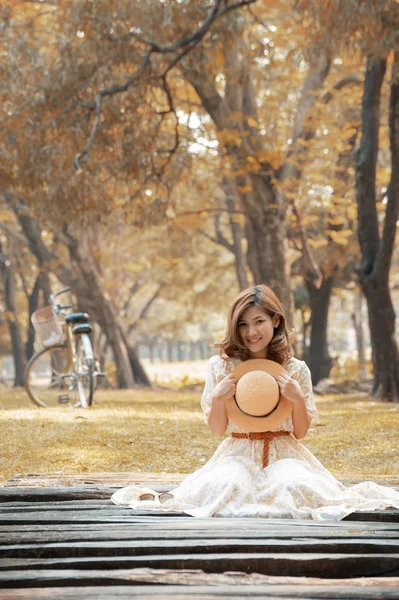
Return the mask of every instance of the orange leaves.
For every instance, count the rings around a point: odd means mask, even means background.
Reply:
[[[342,140],[348,140],[352,138],[357,132],[358,131],[357,128],[353,127],[352,127],[342,132],[341,136]]]
[[[318,249],[324,247],[328,245],[328,240],[324,238],[320,238],[316,239],[309,238],[308,240],[308,244],[312,247],[316,249]]]
[[[348,243],[351,236],[353,232],[350,230],[334,231],[336,230],[327,229],[325,233],[337,244],[339,245],[346,246]]]
[[[330,217],[329,220],[329,224],[332,225],[345,225],[347,221],[346,221],[345,217],[341,216],[336,216],[334,217]]]
[[[238,186],[237,188],[240,192],[244,194],[247,193],[251,192],[253,188],[252,187],[251,185],[248,185],[244,186]]]
[[[218,132],[218,139],[221,145],[225,146],[229,145],[230,146],[240,147],[244,135],[248,135],[248,132],[243,132],[238,129],[234,128],[230,129],[229,128],[225,128]]]
[[[249,126],[254,128],[258,128],[258,126],[259,126],[257,121],[251,117],[248,117],[247,120],[247,122]]]
[[[257,151],[256,155],[260,162],[265,162],[269,164],[275,170],[279,168],[283,162],[285,153],[281,150],[275,148],[269,151],[263,150]]]

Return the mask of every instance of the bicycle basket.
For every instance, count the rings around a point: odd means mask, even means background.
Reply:
[[[63,323],[53,311],[52,306],[46,306],[40,309],[39,309],[32,314],[31,319],[32,323],[37,334],[38,335],[43,346],[46,347],[61,343],[66,339],[62,327],[62,323]]]

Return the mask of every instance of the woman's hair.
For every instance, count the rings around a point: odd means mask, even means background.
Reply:
[[[225,336],[223,340],[210,345],[211,347],[220,349],[220,355],[222,359],[233,358],[238,358],[243,361],[250,359],[249,350],[242,341],[240,335],[238,325],[245,310],[249,307],[254,306],[258,306],[272,318],[276,315],[280,318],[279,324],[274,330],[274,335],[267,348],[267,358],[282,364],[294,355],[292,346],[293,336],[293,330],[289,331],[287,325],[285,311],[283,306],[272,289],[264,284],[259,284],[246,289],[241,292],[230,307],[227,316],[227,327]]]

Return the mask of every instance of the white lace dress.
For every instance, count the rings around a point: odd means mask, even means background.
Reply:
[[[262,465],[263,441],[229,437],[223,440],[213,455],[204,466],[186,477],[180,485],[171,491],[173,498],[162,503],[158,499],[139,501],[137,497],[146,492],[154,492],[148,488],[133,486],[125,487],[113,494],[112,501],[116,504],[128,505],[133,509],[172,511],[182,511],[189,515],[202,518],[213,517],[250,517],[331,520],[338,521],[354,511],[369,511],[391,507],[399,509],[399,493],[387,487],[371,482],[364,482],[346,488],[320,463],[314,455],[293,436],[276,437],[270,441],[269,463],[263,470]],[[211,394],[217,384],[218,378],[226,376],[241,361],[237,360],[225,361],[217,355],[209,359],[207,377],[201,401],[201,405],[206,423],[211,409]],[[305,396],[308,413],[312,420],[318,415],[313,396],[310,373],[306,363],[292,357],[284,366],[291,377],[295,374]],[[290,416],[277,430],[294,431]],[[227,433],[243,431],[229,421]]]

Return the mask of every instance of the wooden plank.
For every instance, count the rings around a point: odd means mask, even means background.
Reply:
[[[59,485],[55,485],[56,479],[48,485],[44,483],[40,483],[40,479],[26,481],[26,485],[22,485],[23,481],[19,481],[17,485],[9,484],[12,480],[6,483],[6,487],[0,488],[0,502],[10,500],[24,500],[35,501],[36,497],[39,496],[38,501],[44,497],[51,499],[56,499],[65,498],[65,500],[71,500],[83,498],[90,498],[109,499],[112,494],[123,486],[111,479],[105,481],[101,483],[84,483],[84,479],[76,482],[72,480],[64,479],[59,480]],[[144,487],[149,487],[157,492],[170,491],[174,489],[181,481],[176,481],[174,484],[167,480],[157,480],[151,481],[143,479],[139,481],[132,480],[125,482],[125,485],[138,485]],[[396,483],[379,482],[399,492],[399,485]]]
[[[336,533],[345,532],[371,533],[383,531],[388,535],[396,535],[399,531],[398,523],[373,522],[353,521],[320,521],[293,519],[258,519],[254,518],[248,519],[237,518],[233,519],[219,519],[211,518],[201,519],[193,517],[187,517],[181,518],[171,514],[168,519],[151,514],[143,515],[136,515],[132,512],[130,518],[117,523],[103,519],[98,523],[89,523],[85,524],[79,522],[68,524],[53,523],[49,521],[46,527],[46,531],[52,530],[56,531],[95,530],[99,529],[139,531],[143,529],[155,531],[170,530],[172,534],[176,531],[187,531],[194,532],[209,531],[210,536],[215,532],[225,532],[227,536],[232,530],[255,535],[259,532],[270,532],[275,530],[279,533],[285,531],[290,534],[305,534],[310,531],[314,532],[319,531],[327,535],[332,532]],[[10,525],[4,524],[0,527],[0,531],[43,531],[42,525],[35,524],[34,520],[28,524],[18,523]],[[123,525],[128,525],[127,529]],[[92,516],[89,511],[88,515]]]
[[[76,502],[76,508],[80,507],[78,501],[97,500],[102,498],[108,505],[114,516],[128,513],[119,511],[128,511],[129,515],[142,516],[147,515],[153,517],[157,516],[168,517],[173,516],[190,517],[180,510],[173,513],[162,511],[148,511],[135,509],[134,511],[126,507],[117,507],[110,501],[110,497],[115,490],[114,488],[92,488],[85,486],[70,488],[66,487],[42,488],[0,488],[0,523],[6,523],[8,519],[3,519],[2,515],[7,512],[17,513],[22,511],[26,518],[24,522],[28,522],[27,513],[36,510],[35,505],[39,508],[46,509],[41,512],[51,511],[51,504],[56,502],[56,508],[60,510],[62,502],[66,502],[65,508],[71,508],[71,502]],[[381,511],[359,512],[353,513],[345,517],[344,521],[399,522],[399,509]],[[92,505],[96,508],[106,507],[106,503]],[[87,502],[79,508],[90,508],[90,504]],[[20,505],[13,507],[8,506],[10,502]],[[33,504],[24,508],[24,502]],[[75,517],[79,518],[82,516],[79,512]],[[10,511],[10,508],[15,508],[15,511]],[[103,511],[102,516],[106,515]]]
[[[34,501],[31,505],[29,501],[13,500],[0,503],[0,514],[24,512],[23,513],[41,510],[79,510],[83,509],[88,510],[103,510],[105,507],[111,510],[116,514],[117,509],[128,510],[132,514],[130,507],[117,506],[113,504],[110,498],[104,499],[98,499],[94,498],[90,499],[61,500],[58,498],[57,500],[44,498],[44,499]],[[399,510],[395,509],[387,509],[383,511],[373,511],[352,513],[343,519],[353,521],[376,521],[399,522]],[[180,511],[174,511],[183,516],[189,516]],[[162,511],[157,511],[157,514],[165,515]],[[147,514],[151,511],[145,511]]]
[[[306,536],[291,537],[283,536],[246,536],[236,533],[229,536],[219,535],[206,535],[201,532],[196,535],[183,536],[179,535],[170,535],[163,532],[147,535],[143,532],[133,535],[128,533],[115,535],[93,532],[87,534],[81,532],[64,535],[55,533],[32,536],[16,535],[11,534],[7,537],[1,538],[0,554],[3,555],[7,552],[7,548],[11,546],[39,544],[39,546],[45,544],[98,544],[102,545],[116,543],[120,548],[125,547],[125,543],[132,542],[139,544],[143,542],[160,546],[165,542],[178,545],[184,540],[188,546],[196,542],[202,544],[207,542],[215,544],[224,543],[228,548],[232,542],[240,540],[243,545],[252,546],[256,544],[266,546],[270,544],[276,546],[280,545],[293,548],[302,544],[306,547],[313,545],[328,548],[331,552],[333,547],[356,548],[360,548],[365,553],[367,548],[376,548],[383,553],[386,546],[392,548],[398,545],[398,538],[393,539],[379,536],[372,537],[368,536],[356,537],[345,535],[337,536],[327,539],[321,536],[310,537]]]
[[[173,512],[153,511],[133,511],[128,508],[115,507],[108,510],[96,511],[85,510],[67,511],[46,511],[28,512],[20,514],[0,514],[0,527],[6,525],[27,525],[34,523],[46,526],[57,523],[62,524],[86,523],[90,524],[113,523],[123,523],[127,524],[138,523],[140,517],[148,520],[139,522],[148,524],[148,526],[159,526],[159,517],[166,527],[175,528],[176,518],[180,520],[179,526],[190,529],[199,527],[198,523],[201,522],[201,528],[207,527],[212,529],[216,527],[220,529],[232,527],[232,522],[235,528],[240,527],[246,529],[255,530],[259,522],[272,521],[272,519],[244,519],[245,523],[240,518],[228,519],[198,519],[177,511]],[[397,530],[399,526],[398,522],[380,521],[352,521],[326,522],[306,520],[300,522],[308,527],[315,526],[319,528],[327,526],[337,528],[341,527],[354,529],[356,522],[364,529],[387,528]],[[291,519],[289,521],[291,528],[300,525],[299,520]],[[283,520],[273,520],[280,521],[280,525],[284,526]],[[182,525],[183,520],[186,524]]]
[[[88,532],[80,531],[70,533],[54,532],[31,535],[20,533],[16,534],[12,532],[6,535],[1,536],[0,541],[3,548],[0,553],[4,554],[8,546],[26,544],[58,544],[93,543],[103,544],[106,542],[111,544],[115,542],[122,547],[125,542],[145,542],[157,544],[168,541],[173,544],[185,539],[189,545],[196,540],[200,543],[210,540],[216,543],[225,541],[227,546],[231,540],[241,540],[243,544],[261,544],[266,545],[273,541],[283,544],[301,543],[303,539],[307,542],[324,544],[330,541],[338,545],[342,543],[364,545],[377,545],[387,540],[387,546],[398,544],[398,536],[366,535],[349,535],[345,532],[335,535],[334,534],[329,538],[324,535],[301,535],[291,536],[275,532],[271,535],[261,534],[253,535],[232,531],[228,536],[222,533],[196,532],[187,535],[178,533],[160,531],[148,534],[144,531],[133,533],[125,532],[115,533],[99,531]]]
[[[0,515],[15,515],[50,511],[52,512],[63,513],[67,512],[73,514],[77,511],[81,512],[83,511],[88,512],[95,511],[99,514],[105,513],[109,514],[111,510],[113,514],[118,514],[122,511],[122,515],[130,508],[126,507],[121,507],[110,505],[110,502],[104,500],[102,504],[97,504],[83,505],[78,502],[74,505],[68,502],[44,503],[25,504],[20,504],[17,506],[0,506]]]
[[[145,472],[105,472],[83,473],[64,473],[42,474],[18,474],[9,479],[6,483],[6,487],[29,486],[35,486],[90,485],[102,485],[122,487],[128,485],[147,485],[150,483],[180,484],[190,473]],[[347,478],[338,478],[345,485],[354,485],[366,481],[373,481],[379,484],[394,487],[399,486],[399,478],[388,475],[381,475],[377,477],[360,474],[358,476]]]
[[[359,599],[398,598],[399,578],[374,578],[327,579],[300,577],[275,577],[255,573],[249,574],[240,572],[208,573],[198,570],[178,570],[141,568],[118,572],[119,578],[125,577],[123,586],[116,586],[107,580],[103,581],[103,587],[89,585],[81,588],[78,579],[70,578],[69,584],[78,587],[60,587],[17,589],[10,589],[0,594],[0,598],[72,598],[83,597],[87,600],[101,598],[127,598],[135,596],[142,598],[158,598],[179,596],[183,598],[204,597],[208,599],[212,597],[223,598],[261,597],[271,599],[276,593],[278,597],[289,597],[304,598],[355,598]],[[51,580],[45,583],[51,586]]]
[[[5,533],[9,532],[66,531],[90,531],[115,532],[124,531],[137,534],[145,530],[146,534],[156,534],[162,531],[171,535],[175,534],[192,535],[203,533],[207,535],[222,535],[231,536],[231,532],[240,532],[240,535],[262,537],[266,535],[288,536],[303,535],[313,535],[325,537],[329,535],[346,535],[350,533],[358,535],[380,535],[382,532],[384,536],[397,537],[399,532],[399,528],[396,523],[340,522],[333,522],[323,523],[303,521],[299,524],[294,521],[281,522],[281,526],[273,520],[256,520],[246,528],[242,524],[233,522],[225,523],[215,519],[215,526],[200,519],[183,519],[179,521],[174,518],[157,520],[150,517],[137,517],[136,519],[117,523],[110,521],[95,523],[78,522],[69,524],[62,524],[49,522],[45,528],[33,521],[27,524],[4,525],[0,527],[0,532]]]
[[[398,590],[381,587],[363,588],[365,587],[350,588],[334,586],[330,588],[313,586],[277,586],[273,585],[261,586],[239,586],[235,585],[227,586],[188,586],[182,585],[166,586],[162,585],[140,586],[128,585],[104,585],[104,587],[89,585],[83,587],[68,587],[16,589],[10,589],[4,592],[0,592],[0,599],[16,599],[57,598],[57,600],[83,598],[87,600],[99,600],[113,598],[123,600],[135,597],[145,600],[172,600],[177,597],[183,600],[190,600],[194,598],[210,600],[250,598],[261,598],[271,600],[275,600],[283,598],[287,600],[298,598],[309,600],[377,600],[398,600]],[[69,586],[75,581],[69,581]]]
[[[45,500],[36,501],[32,504],[27,501],[8,501],[0,503],[0,514],[8,512],[13,512],[43,510],[53,510],[86,509],[84,510],[100,509],[107,507],[115,511],[118,507],[111,502],[110,498],[98,499],[97,498],[89,499],[84,498],[76,500]],[[382,515],[392,517],[390,521],[396,521],[399,516],[399,510],[393,509],[394,510],[387,509],[383,511],[362,512],[354,513],[342,520],[368,520],[379,521]],[[127,507],[119,507],[126,509]],[[364,519],[365,515],[368,518]]]
[[[53,598],[52,589],[58,600],[82,598],[86,600],[99,600],[113,598],[121,600],[137,597],[146,600],[172,600],[176,597],[186,600],[190,600],[194,598],[210,600],[230,600],[244,598],[261,598],[270,600],[303,598],[307,600],[330,600],[335,599],[352,600],[385,600],[398,599],[397,592],[378,588],[370,590],[359,588],[358,592],[351,589],[348,593],[339,588],[330,590],[309,588],[300,589],[289,587],[283,589],[267,588],[267,590],[254,590],[253,594],[247,589],[236,589],[236,587],[226,587],[222,590],[204,587],[186,588],[186,586],[163,586],[159,590],[152,585],[150,589],[141,587],[124,586],[94,587],[90,586],[82,588],[57,588],[34,590],[9,590],[3,596],[0,591],[0,597],[9,599],[18,598]]]
[[[21,514],[0,515],[0,525],[10,525],[36,523],[46,525],[52,523],[57,523],[72,524],[77,522],[94,523],[132,523],[136,522],[136,518],[131,513],[128,509],[119,509],[119,511],[112,512],[110,511],[102,511],[100,514],[95,511],[76,511],[72,513],[69,511],[62,512],[50,511],[34,512]],[[187,517],[184,513],[174,512],[176,513],[166,513],[162,515],[163,519],[174,516]],[[145,515],[152,516],[148,512],[140,511],[140,515]]]
[[[352,513],[344,518],[343,521],[353,521],[392,522],[399,522],[399,509],[386,509],[382,511],[359,511]]]
[[[267,549],[268,553],[305,553],[370,554],[399,553],[399,540],[390,540],[382,538],[374,541],[366,538],[336,539],[285,539],[281,540],[270,538],[261,540],[233,538],[234,539],[163,539],[151,540],[147,539],[123,541],[100,540],[95,542],[81,541],[54,543],[49,542],[13,544],[0,546],[0,559],[7,558],[43,558],[93,556],[135,556],[149,554],[179,554],[186,552],[191,554],[208,553],[262,553]]]
[[[161,555],[88,557],[26,559],[1,559],[0,587],[12,581],[28,584],[31,578],[40,578],[47,570],[60,571],[59,576],[63,577],[61,571],[71,569],[79,569],[82,575],[82,581],[85,581],[84,571],[92,569],[110,574],[117,570],[140,567],[178,569],[201,569],[207,572],[222,572],[230,570],[261,573],[278,576],[301,576],[333,578],[383,576],[399,576],[399,554],[370,554],[288,553],[274,554],[266,553],[188,554]]]
[[[271,576],[258,573],[248,573],[232,571],[228,571],[221,573],[207,573],[198,569],[153,569],[144,567],[126,570],[119,570],[119,575],[125,575],[129,582],[136,583],[167,584],[171,585],[179,583],[183,585],[188,584],[192,586],[204,585],[223,586],[234,584],[256,588],[260,586],[279,586],[284,587],[288,585],[297,586],[314,586],[328,588],[333,585],[346,588],[373,587],[399,589],[399,577],[380,577],[335,579],[302,577],[285,577]]]
[[[321,521],[303,520],[255,519],[202,519],[171,516],[167,519],[151,515],[145,516],[136,516],[118,523],[105,520],[98,523],[91,523],[79,522],[68,524],[48,522],[45,529],[34,521],[27,524],[16,523],[11,525],[3,524],[0,528],[0,532],[71,531],[126,531],[138,534],[142,531],[156,533],[161,531],[168,532],[172,535],[176,533],[187,535],[204,533],[208,535],[230,535],[232,531],[238,532],[242,535],[276,535],[280,537],[284,535],[319,535],[326,536],[331,534],[338,535],[352,533],[358,535],[377,535],[381,532],[385,535],[393,537],[398,536],[399,528],[398,523],[374,522]]]
[[[114,505],[109,498],[107,499],[95,499],[63,500],[49,501],[51,502],[43,501],[38,501],[34,502],[33,506],[36,510],[41,507],[44,508],[51,506],[57,509],[74,508],[74,507],[85,508],[108,506],[109,507]],[[4,511],[10,508],[21,509],[32,506],[29,502],[21,501],[8,501],[0,503],[0,512]]]
[[[0,544],[5,546],[19,544],[52,543],[93,542],[102,542],[147,541],[152,540],[156,543],[166,540],[174,541],[181,540],[230,540],[239,539],[243,541],[250,540],[254,542],[267,544],[272,539],[286,543],[297,540],[320,540],[321,544],[327,539],[342,540],[349,543],[356,539],[361,543],[368,541],[378,543],[383,540],[398,544],[399,536],[398,532],[377,531],[373,532],[357,531],[333,531],[328,534],[322,531],[311,531],[295,532],[287,530],[281,531],[274,530],[253,532],[237,531],[233,528],[229,531],[180,531],[136,529],[132,530],[124,526],[116,532],[115,528],[101,529],[87,525],[78,527],[74,525],[72,529],[45,529],[41,528],[30,531],[25,529],[16,531],[11,526],[0,530]]]
[[[66,486],[85,485],[121,487],[129,485],[144,485],[148,488],[150,483],[157,484],[162,484],[175,485],[180,483],[189,475],[182,473],[150,472],[118,472],[114,473],[106,472],[98,472],[96,473],[65,473],[43,474],[31,474],[15,475],[6,482],[6,487],[31,486]]]
[[[8,487],[0,488],[0,502],[7,502],[11,501],[22,502],[51,501],[89,499],[110,499],[111,495],[119,488],[106,486],[93,486],[83,485],[71,487],[65,486],[44,488],[46,487]]]

